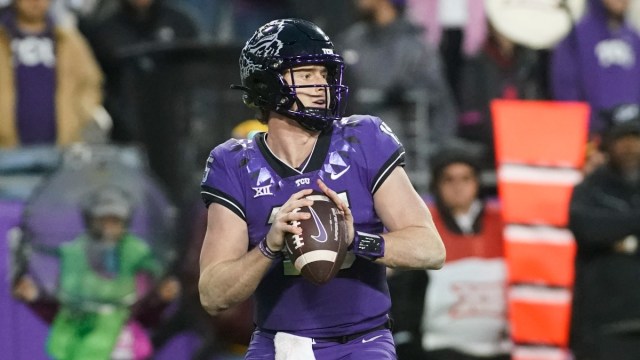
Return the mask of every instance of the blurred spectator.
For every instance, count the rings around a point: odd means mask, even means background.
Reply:
[[[153,334],[152,341],[154,348],[160,350],[176,336],[181,333],[188,332],[195,333],[201,341],[190,357],[191,360],[224,360],[242,358],[248,346],[251,335],[254,329],[253,318],[253,299],[251,298],[212,317],[205,311],[200,302],[200,295],[198,290],[199,270],[199,258],[206,229],[207,215],[200,207],[199,212],[192,217],[195,230],[188,242],[188,247],[185,254],[182,258],[180,269],[182,284],[184,284],[179,306],[176,312],[158,327],[158,331]],[[257,129],[265,125],[258,122],[253,129]],[[246,134],[234,131],[234,135],[242,136]]]
[[[640,359],[640,288],[636,285],[640,276],[640,252],[637,247],[640,234],[640,123],[636,120],[614,126],[604,137],[604,149],[609,161],[589,175],[575,187],[570,204],[569,226],[577,242],[577,252],[571,328],[571,347],[577,360],[599,360],[610,359],[623,360]]]
[[[181,40],[195,40],[200,38],[201,34],[196,22],[187,13],[171,6],[164,0],[119,0],[120,7],[113,14],[94,26],[87,25],[84,30],[106,75],[106,96],[105,105],[114,118],[114,125],[113,140],[128,141],[134,140],[133,130],[134,124],[128,124],[125,118],[122,99],[120,98],[122,69],[121,64],[124,55],[138,46],[146,44],[169,44]],[[141,61],[141,66],[154,66],[148,62]]]
[[[310,1],[280,0],[177,0],[197,10],[196,15],[207,38],[218,44],[244,45],[245,41],[253,35],[254,29],[273,19],[292,17],[295,11],[294,7],[299,6],[305,9],[304,13],[318,15],[318,13],[309,12]],[[325,0],[323,6],[322,10],[326,10]]]
[[[640,110],[640,62],[640,38],[635,30],[625,19],[630,0],[589,0],[587,12],[570,33],[554,50],[551,63],[551,81],[553,97],[558,100],[585,101],[591,106],[592,110],[589,128],[592,139],[597,139],[615,122],[624,121],[637,115]]]
[[[541,53],[514,43],[489,24],[489,35],[480,52],[476,55],[465,59],[460,78],[460,117],[458,127],[458,135],[462,138],[483,145],[484,155],[481,165],[483,169],[495,169],[495,159],[492,117],[490,107],[491,101],[495,99],[547,99],[544,62]]]
[[[433,162],[432,189],[435,200],[430,206],[431,213],[447,250],[447,261],[443,269],[436,271],[418,271],[396,272],[389,279],[393,306],[392,313],[395,320],[395,336],[399,359],[462,360],[481,359],[508,360],[510,348],[506,310],[506,271],[503,252],[502,223],[499,210],[495,203],[485,200],[480,187],[479,170],[476,157],[464,149],[448,148],[439,152]]]
[[[248,39],[251,38],[257,28],[274,19],[292,17],[292,8],[290,1],[274,0],[232,0],[233,30],[233,41],[243,43]]]
[[[0,95],[0,147],[11,147],[36,144],[56,144],[62,146],[91,137],[98,141],[110,127],[110,120],[101,106],[102,96],[102,75],[90,49],[81,35],[73,29],[58,27],[49,14],[50,0],[14,0],[0,17]]]
[[[232,130],[231,137],[238,139],[253,139],[254,135],[260,132],[264,132],[268,131],[268,126],[262,122],[257,119],[248,119],[237,124]]]
[[[59,0],[57,1],[65,3],[65,7],[75,15],[77,25],[81,32],[85,33],[85,27],[94,25],[99,23],[116,12],[119,8],[119,1],[107,0]]]
[[[429,141],[435,144],[443,144],[456,134],[456,114],[450,90],[445,80],[440,57],[436,49],[424,43],[420,29],[414,25],[404,16],[405,0],[356,0],[356,7],[361,20],[349,28],[337,38],[336,44],[348,65],[347,75],[356,90],[355,97],[355,112],[359,112],[358,107],[366,106],[369,112],[382,117],[396,132],[403,144],[410,149],[408,137],[416,135],[404,133],[409,127],[400,110],[425,101],[428,105],[427,117],[429,129],[415,129],[416,134],[427,132]],[[382,98],[373,97],[369,98],[364,94],[371,90],[382,91]],[[412,90],[421,90],[426,93],[420,98],[410,98]],[[421,146],[430,146],[426,142]]]
[[[296,17],[309,20],[321,27],[331,39],[342,33],[353,24],[356,14],[355,5],[353,1],[337,0],[308,0],[302,1],[290,0]]]
[[[637,31],[640,31],[640,0],[631,0],[631,1],[628,13],[629,20],[630,22],[634,27]]]
[[[456,100],[460,99],[459,78],[464,58],[476,55],[481,49],[487,35],[487,24],[484,6],[484,1],[466,0],[407,0],[407,5],[410,18],[425,27],[424,38],[426,42],[440,49],[444,62],[446,77]]]
[[[178,3],[183,3],[190,8],[194,10],[194,14],[197,19],[203,32],[203,36],[218,43],[224,43],[230,41],[232,29],[231,28],[231,14],[233,0],[179,0]]]
[[[127,194],[119,188],[105,188],[97,190],[86,199],[82,209],[87,232],[58,247],[47,247],[41,244],[33,244],[35,251],[42,251],[59,258],[59,287],[55,296],[44,294],[29,275],[23,275],[15,283],[13,292],[15,297],[27,303],[46,320],[53,321],[47,342],[47,353],[56,360],[79,359],[145,359],[151,354],[150,341],[137,321],[132,321],[132,308],[148,291],[151,278],[155,281],[160,279],[163,269],[147,244],[141,239],[128,232],[128,227],[133,211]],[[145,315],[153,321],[158,314],[149,315],[153,309],[158,310],[177,296],[180,287],[176,280],[169,278],[158,285],[156,299],[147,298],[144,308],[138,308],[137,316]]]

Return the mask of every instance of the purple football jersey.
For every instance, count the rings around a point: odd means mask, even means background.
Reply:
[[[208,158],[201,186],[203,199],[207,205],[214,202],[224,205],[247,222],[251,250],[268,232],[274,215],[293,193],[306,188],[317,188],[316,179],[320,178],[342,198],[352,210],[356,230],[375,233],[383,232],[383,225],[374,210],[373,195],[395,167],[404,165],[404,150],[397,138],[381,120],[374,117],[357,115],[343,119],[321,134],[310,157],[301,169],[295,169],[282,162],[271,152],[265,140],[267,133],[257,134],[253,140],[230,140],[216,147]],[[334,279],[323,285],[315,285],[302,277],[288,259],[274,264],[256,289],[256,325],[262,329],[287,332],[298,335],[316,338],[338,336],[363,331],[386,323],[390,301],[384,266],[348,254],[342,267]]]

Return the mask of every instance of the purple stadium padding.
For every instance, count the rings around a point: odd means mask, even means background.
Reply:
[[[11,285],[8,280],[10,271],[9,266],[10,251],[7,237],[8,231],[19,225],[24,203],[15,201],[0,201],[0,257],[2,261],[0,267],[0,277],[2,281],[0,287],[0,345],[1,353],[0,358],[18,360],[44,360],[48,359],[45,353],[44,345],[48,330],[48,326],[40,320],[25,306],[11,297]]]

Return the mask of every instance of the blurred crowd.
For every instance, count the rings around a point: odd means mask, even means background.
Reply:
[[[57,157],[46,163],[46,156],[66,154],[77,142],[97,148],[136,149],[140,173],[151,173],[176,210],[172,245],[173,259],[161,265],[152,257],[145,239],[126,235],[132,209],[110,209],[87,220],[86,235],[69,236],[69,244],[48,251],[59,258],[61,269],[76,250],[75,243],[111,227],[134,249],[125,286],[134,293],[138,271],[148,274],[146,289],[137,299],[152,303],[124,310],[116,305],[105,321],[100,310],[91,310],[90,322],[101,328],[88,343],[69,343],[77,318],[57,291],[52,299],[26,270],[13,275],[12,294],[53,325],[47,346],[52,357],[73,360],[95,345],[107,357],[119,338],[118,330],[129,323],[131,332],[146,331],[148,351],[130,358],[148,358],[185,330],[197,333],[201,341],[190,359],[232,359],[241,355],[252,328],[250,301],[212,320],[201,308],[197,293],[198,258],[207,216],[200,203],[198,188],[202,166],[210,149],[230,137],[247,138],[264,129],[229,85],[238,82],[238,57],[242,46],[259,26],[275,18],[296,17],[312,20],[327,32],[347,65],[345,82],[350,88],[348,114],[367,113],[381,117],[395,132],[407,149],[407,171],[416,188],[425,196],[448,251],[447,266],[438,272],[402,272],[389,274],[399,358],[404,359],[508,359],[511,349],[505,300],[506,278],[499,199],[496,182],[496,155],[491,103],[495,99],[586,102],[591,108],[583,173],[585,177],[571,200],[570,223],[578,248],[576,267],[576,300],[571,345],[577,359],[640,359],[640,295],[630,285],[640,277],[640,80],[640,0],[586,0],[552,10],[566,13],[566,28],[555,31],[557,38],[543,46],[513,36],[500,13],[487,13],[489,0],[94,0],[2,0],[0,11],[0,201],[27,201],[47,184],[47,177],[61,169]],[[469,285],[491,283],[480,295],[493,301],[473,309],[457,308],[454,293],[468,291],[451,285],[452,279]],[[114,253],[98,244],[88,255],[112,279]],[[598,305],[606,295],[616,300],[606,309]],[[128,195],[108,195],[124,203]],[[84,278],[60,272],[61,278]],[[77,291],[78,283],[61,282]],[[128,295],[104,293],[103,298]],[[24,181],[26,173],[39,181]],[[70,274],[81,269],[66,265]]]

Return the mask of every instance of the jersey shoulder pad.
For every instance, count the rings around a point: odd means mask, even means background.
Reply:
[[[352,137],[356,138],[358,143],[368,151],[373,151],[379,153],[394,152],[399,149],[404,153],[404,149],[398,138],[384,121],[377,117],[368,115],[354,115],[342,119],[337,125],[339,131],[341,131],[344,137]]]

